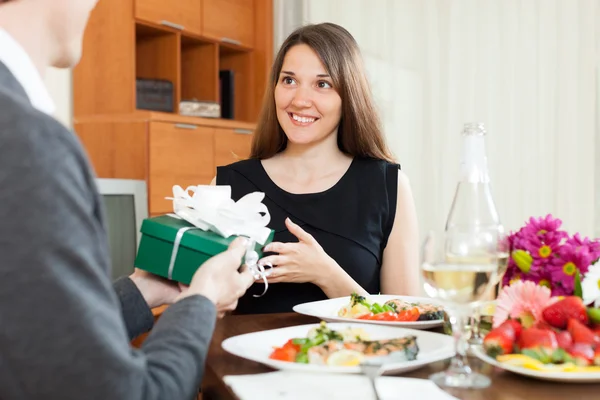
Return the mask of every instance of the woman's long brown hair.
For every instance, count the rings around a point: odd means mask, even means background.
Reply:
[[[256,130],[253,136],[250,158],[266,159],[271,157],[285,149],[287,145],[287,138],[277,119],[274,94],[286,53],[295,45],[306,44],[316,52],[332,80],[335,88],[342,100],[342,115],[338,130],[338,146],[341,151],[351,156],[375,158],[394,162],[394,158],[387,146],[378,114],[375,107],[359,48],[355,40],[349,32],[341,26],[331,23],[321,23],[308,25],[298,28],[283,43],[275,59],[271,72]]]

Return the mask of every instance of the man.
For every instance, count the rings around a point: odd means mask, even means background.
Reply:
[[[70,67],[79,61],[83,32],[89,15],[98,0],[0,0],[0,399],[19,399],[191,399],[195,397],[203,374],[203,367],[217,314],[236,307],[237,300],[254,281],[249,271],[237,272],[245,249],[242,243],[236,242],[230,249],[206,262],[198,271],[186,291],[140,271],[111,285],[109,258],[102,206],[94,184],[94,177],[76,136],[51,117],[53,105],[41,78],[47,66]],[[140,350],[130,348],[129,340],[153,325],[150,307],[164,303],[173,303],[160,318]]]

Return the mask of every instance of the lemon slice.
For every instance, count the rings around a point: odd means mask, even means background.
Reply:
[[[574,366],[572,370],[570,371],[575,372],[588,372],[592,373],[593,372],[597,373],[600,372],[600,366]]]
[[[364,354],[360,352],[353,350],[343,349],[345,350],[340,350],[330,355],[327,360],[327,365],[332,366],[341,366],[345,367],[358,366],[362,362],[364,358]]]
[[[545,365],[541,362],[531,357],[521,354],[509,354],[507,355],[498,356],[497,359],[500,362],[509,365],[522,367],[534,369],[538,369],[543,367]]]
[[[504,364],[521,367],[542,372],[580,372],[579,368],[589,368],[587,367],[577,367],[574,363],[556,364],[545,364],[540,361],[528,356],[520,354],[509,354],[496,357],[498,361]]]

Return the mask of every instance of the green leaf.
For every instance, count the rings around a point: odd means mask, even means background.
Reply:
[[[526,355],[540,361],[545,364],[551,363],[552,359],[551,354],[549,354],[542,348],[534,348],[530,349],[526,349],[522,350],[522,354]]]
[[[582,298],[583,296],[582,292],[581,279],[579,269],[576,269],[575,273],[574,282],[574,296],[576,296]]]
[[[557,364],[568,362],[570,358],[568,354],[565,349],[559,348],[558,348],[554,350],[554,351],[551,355],[551,362]]]

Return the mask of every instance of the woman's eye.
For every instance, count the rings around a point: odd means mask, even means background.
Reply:
[[[331,88],[332,86],[329,82],[325,81],[319,81],[317,85],[320,88]]]
[[[293,78],[292,78],[288,76],[289,77],[284,77],[282,78],[282,82],[285,84],[293,84],[294,82]]]

